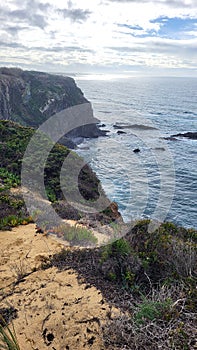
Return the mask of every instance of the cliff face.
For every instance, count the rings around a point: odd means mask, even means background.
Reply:
[[[67,108],[84,103],[88,103],[82,92],[76,85],[76,84],[73,78],[33,71],[25,71],[15,68],[0,68],[0,119],[15,121],[25,126],[38,127],[50,117],[55,114]],[[97,137],[104,134],[96,125],[97,120],[92,115],[92,123],[87,126],[79,127],[70,134],[70,138],[75,137]],[[66,143],[65,139],[63,142]]]

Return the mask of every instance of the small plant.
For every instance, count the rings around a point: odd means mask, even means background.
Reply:
[[[21,209],[25,204],[23,199],[11,196],[10,193],[5,191],[4,193],[0,195],[0,203],[2,204],[6,204],[16,209]]]
[[[81,245],[83,246],[95,244],[97,243],[97,239],[90,230],[89,230],[84,227],[80,227],[76,225],[74,226],[72,226],[64,224],[59,226],[54,229],[54,234],[55,232],[58,236],[59,237],[65,240],[70,242],[73,245]]]
[[[147,321],[152,321],[159,318],[162,318],[162,316],[166,310],[168,310],[171,304],[171,302],[170,300],[162,301],[163,302],[159,301],[149,300],[145,298],[144,297],[142,303],[138,304],[137,307],[134,317],[134,321],[136,324],[137,325],[141,325]]]
[[[92,244],[96,244],[97,242],[97,238],[93,235],[91,231],[90,231],[85,228],[81,227],[73,226],[74,227],[69,227],[67,231],[64,235],[64,239],[67,240],[73,244],[81,245]]]
[[[10,172],[5,168],[0,168],[0,178],[2,181],[2,185],[0,186],[0,190],[3,190],[8,189],[12,187],[16,187],[20,184],[20,180],[19,176],[16,175],[11,172]]]
[[[101,253],[100,263],[102,264],[106,261],[112,257],[119,258],[117,257],[122,257],[122,258],[126,257],[131,253],[131,249],[129,243],[125,239],[121,238],[122,239],[116,240],[112,239],[112,242],[108,244],[102,248]]]
[[[109,259],[112,253],[112,244],[107,244],[107,245],[102,247],[101,250],[101,254],[100,263],[101,265]]]
[[[53,203],[56,202],[57,198],[57,197],[54,191],[52,190],[54,189],[46,188],[46,191],[49,201]]]
[[[12,229],[10,228],[15,227],[21,225],[25,225],[29,223],[33,222],[32,217],[30,216],[24,217],[26,216],[19,217],[15,215],[10,215],[6,217],[0,219],[0,230]]]
[[[114,272],[109,272],[107,277],[109,277],[107,278],[111,281],[116,281],[117,276],[116,275]]]
[[[128,270],[125,272],[124,279],[125,277],[125,281],[128,286],[130,286],[134,283],[135,277],[135,275],[132,271]]]
[[[27,266],[25,265],[23,260],[20,260],[19,263],[12,266],[11,265],[11,270],[14,271],[16,277],[16,281],[19,282],[27,275]]]
[[[116,256],[123,257],[125,257],[129,255],[131,251],[131,249],[128,241],[122,238],[118,240],[113,243],[112,244],[112,254]]]
[[[13,323],[12,325],[12,329],[7,325],[5,321],[1,318],[0,329],[0,349],[5,350],[20,350],[20,348],[19,344],[17,340],[16,334]],[[2,324],[3,322],[3,326]]]

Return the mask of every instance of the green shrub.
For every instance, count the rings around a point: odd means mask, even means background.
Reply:
[[[102,264],[107,261],[110,257],[112,253],[112,244],[109,244],[101,248],[101,252],[100,263]]]
[[[19,209],[23,207],[25,204],[23,199],[19,198],[13,196],[8,193],[2,192],[4,193],[0,194],[0,204],[7,204],[11,207],[16,208],[14,209]]]
[[[101,257],[100,262],[101,264],[106,261],[110,258],[114,256],[124,257],[128,256],[131,252],[130,244],[129,244],[128,240],[125,239],[120,236],[122,228],[121,224],[118,224],[114,222],[110,222],[109,227],[112,228],[113,232],[111,235],[110,239],[108,240],[108,244],[102,247],[101,250]],[[123,228],[125,231],[125,226]]]
[[[116,281],[117,277],[115,273],[113,272],[109,272],[107,278],[108,276],[108,279],[112,281]]]
[[[157,301],[149,300],[144,297],[142,303],[141,303],[136,306],[136,310],[134,314],[134,322],[138,325],[144,324],[147,321],[152,321],[156,319],[162,318],[165,313],[169,308],[172,302],[170,299],[160,302],[162,301]]]
[[[26,216],[20,217],[15,215],[11,215],[0,219],[0,230],[4,230],[21,225],[25,225],[32,222],[32,217],[30,216],[24,217]]]
[[[112,243],[112,254],[118,257],[124,257],[128,256],[131,252],[131,248],[129,242],[123,238],[120,239]]]
[[[16,187],[20,184],[20,180],[19,176],[18,176],[13,173],[9,171],[5,168],[0,168],[0,177],[2,184],[0,186],[0,191],[2,191],[6,189],[8,189],[12,187]]]

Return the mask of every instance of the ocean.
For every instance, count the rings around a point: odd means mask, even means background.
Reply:
[[[108,130],[108,136],[95,139],[86,139],[79,147],[78,152],[91,166],[98,176],[107,195],[111,200],[117,202],[121,213],[125,222],[142,218],[149,218],[161,221],[171,221],[181,226],[197,228],[197,141],[180,137],[175,140],[169,140],[163,139],[174,134],[197,131],[197,79],[193,78],[167,77],[131,77],[125,78],[98,76],[85,76],[75,77],[77,84],[84,93],[85,97],[92,103],[94,114],[100,121],[103,130]],[[141,152],[132,152],[137,148]]]

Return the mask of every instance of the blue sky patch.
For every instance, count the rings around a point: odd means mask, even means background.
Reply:
[[[141,31],[144,31],[142,27],[137,25],[121,24],[117,24],[118,27],[124,28],[128,29],[128,33],[124,33],[124,34],[128,34],[135,37],[145,38],[148,37],[158,37],[179,40],[195,38],[196,36],[191,33],[189,33],[193,31],[197,32],[197,19],[189,18],[180,18],[178,17],[170,18],[166,16],[162,16],[150,21],[150,23],[155,23],[159,24],[159,30],[151,29],[141,33]]]
[[[166,38],[175,39],[184,39],[190,37],[191,39],[192,35],[188,32],[192,31],[196,31],[197,29],[197,19],[187,18],[182,18],[176,17],[172,18],[166,17],[160,17],[149,22],[154,23],[158,23],[160,24],[160,28],[158,32],[157,33],[158,36]]]

